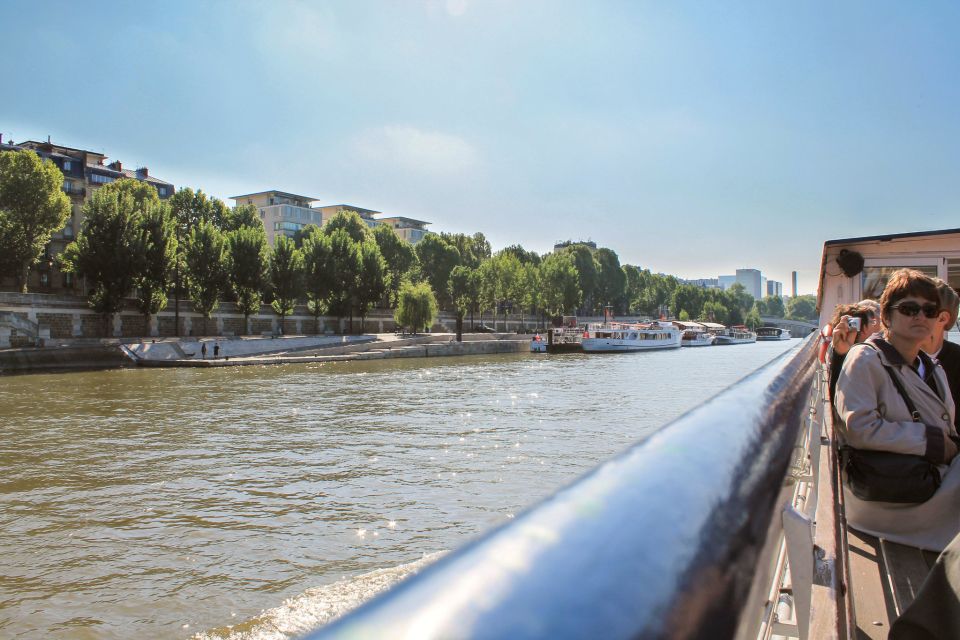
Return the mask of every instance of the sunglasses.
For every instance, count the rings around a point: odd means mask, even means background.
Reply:
[[[891,308],[898,310],[902,314],[908,317],[916,317],[921,311],[926,318],[933,319],[937,317],[940,311],[939,305],[933,303],[929,303],[921,305],[915,302],[907,301],[892,306]]]

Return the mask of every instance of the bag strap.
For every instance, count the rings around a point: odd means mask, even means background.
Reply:
[[[914,422],[922,422],[920,414],[897,375],[893,372],[893,368],[883,364],[883,368],[887,371],[894,385],[906,404],[909,412],[911,413],[911,417]],[[879,354],[879,350],[872,345],[866,345],[875,350]]]

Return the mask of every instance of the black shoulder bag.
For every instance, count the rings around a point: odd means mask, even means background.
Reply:
[[[840,450],[842,464],[848,487],[857,498],[866,501],[878,501],[896,503],[921,503],[933,496],[941,484],[941,475],[936,465],[919,455],[875,450],[857,449],[844,445]],[[903,385],[890,367],[884,367],[905,402],[914,422],[921,422],[921,417]]]

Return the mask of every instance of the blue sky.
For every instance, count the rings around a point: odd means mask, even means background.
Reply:
[[[0,105],[0,132],[16,140],[51,138],[61,144],[100,151],[128,166],[146,164],[154,175],[222,197],[273,188],[430,221],[434,231],[483,232],[497,249],[516,242],[542,253],[564,239],[590,239],[616,250],[622,261],[685,277],[713,277],[751,266],[788,285],[791,270],[799,271],[800,293],[815,291],[822,243],[834,238],[960,226],[960,3],[826,2],[592,2],[469,0],[424,1],[83,3],[6,0],[0,4],[0,77],[5,88]]]

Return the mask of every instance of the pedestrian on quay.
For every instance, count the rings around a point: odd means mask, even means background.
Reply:
[[[215,341],[213,350],[214,354],[214,359],[218,359],[220,350],[220,347],[218,342],[216,342]]]
[[[202,359],[206,359],[207,349],[206,343],[202,343],[201,346],[201,351]]]

